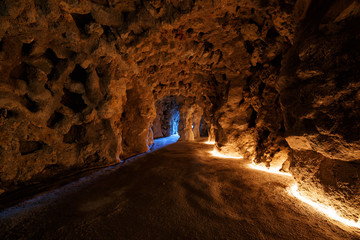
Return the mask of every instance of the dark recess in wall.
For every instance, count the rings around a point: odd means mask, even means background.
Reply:
[[[92,13],[86,14],[79,14],[73,13],[71,14],[77,26],[81,33],[86,34],[86,25],[91,24],[89,23],[94,22],[94,20],[91,14]]]
[[[257,113],[251,106],[252,112],[249,120],[248,127],[250,128],[254,128],[256,125]]]
[[[86,134],[86,128],[82,125],[73,125],[67,134],[64,135],[63,142],[66,143],[70,144],[73,143],[79,143],[83,141]]]
[[[45,53],[44,56],[50,60],[53,64],[55,67],[59,62],[60,60],[55,53],[51,48],[48,48]]]
[[[24,43],[22,46],[22,56],[29,56],[33,48],[35,41],[30,42],[32,43]]]
[[[25,94],[22,98],[22,104],[30,111],[34,113],[38,111],[39,111],[39,105],[28,96],[28,94]]]
[[[246,51],[250,54],[252,54],[253,53],[255,49],[252,45],[250,41],[246,40],[248,41],[244,41],[244,45],[246,49]]]
[[[26,155],[32,153],[41,149],[42,149],[43,145],[43,143],[42,142],[34,141],[20,141],[19,144],[19,150],[21,154],[22,155]]]
[[[70,108],[76,113],[78,113],[85,109],[87,106],[82,98],[82,95],[80,94],[75,93],[71,92],[65,88],[63,89],[64,93],[64,94],[61,101],[62,104]]]
[[[86,85],[87,73],[85,69],[83,68],[78,64],[77,63],[73,71],[69,76],[70,77],[72,81],[77,82],[81,82],[85,87]]]
[[[27,63],[22,62],[22,63],[18,65],[12,70],[10,74],[10,78],[15,79],[19,79],[23,80],[28,84],[29,82],[27,70],[29,66],[29,65],[25,64]]]
[[[60,122],[64,119],[64,115],[61,113],[57,111],[55,111],[51,116],[47,122],[47,126],[52,129],[54,129],[56,124]]]

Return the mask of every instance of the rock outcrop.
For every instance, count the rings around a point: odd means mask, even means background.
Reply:
[[[299,22],[297,34],[293,45],[283,62],[280,76],[277,85],[280,95],[280,101],[285,123],[285,130],[286,140],[292,150],[291,172],[298,183],[300,191],[312,199],[333,207],[344,216],[357,221],[360,214],[360,178],[359,151],[360,147],[359,120],[359,103],[360,71],[357,66],[360,60],[360,31],[357,26],[360,22],[359,9],[360,5],[358,1],[312,1],[311,5],[306,5],[304,1],[298,1],[298,6],[295,12]]]

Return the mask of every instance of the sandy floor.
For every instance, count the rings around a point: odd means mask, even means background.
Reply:
[[[288,194],[288,188],[292,183],[291,177],[266,173],[249,168],[247,159],[225,159],[214,157],[208,153],[214,147],[200,142],[190,143],[179,142],[142,156],[122,166],[107,169],[58,190],[41,196],[0,213],[0,239],[168,239],[312,239],[360,239],[360,231],[345,226],[327,218]]]

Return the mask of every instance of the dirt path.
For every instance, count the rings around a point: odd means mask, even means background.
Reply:
[[[287,189],[292,183],[291,177],[266,173],[249,168],[247,159],[226,159],[214,157],[208,153],[214,147],[201,142],[189,143],[180,142],[142,156],[126,165],[109,170],[95,176],[93,180],[78,183],[56,193],[49,193],[32,202],[28,202],[26,206],[19,206],[0,213],[0,239],[156,239],[293,239],[360,239],[360,231],[346,227],[326,217],[289,195]]]

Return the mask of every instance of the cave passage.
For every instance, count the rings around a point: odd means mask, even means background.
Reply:
[[[213,149],[212,145],[205,144],[206,138],[202,138],[194,142],[180,142],[138,157],[133,161],[121,166],[105,169],[55,191],[38,197],[27,202],[6,210],[0,213],[0,239],[58,239],[59,235],[63,239],[247,239],[358,239],[346,227],[324,216],[305,204],[290,196],[288,186],[295,182],[291,177],[257,171],[248,166],[249,160],[214,157],[207,152]]]
[[[37,198],[15,208],[17,213],[6,210],[0,213],[0,239],[155,239],[360,239],[360,0],[218,0],[214,1],[184,0],[47,0],[0,0],[0,210],[70,182],[65,191],[58,189],[41,197],[49,200],[33,205]],[[32,207],[22,208],[29,203]]]
[[[179,113],[179,107],[174,97],[166,97],[162,100],[160,100],[155,103],[156,113],[156,117],[153,122],[152,127],[153,135],[154,139],[156,139],[164,137],[168,137],[174,135],[178,135],[179,122],[180,118]]]

